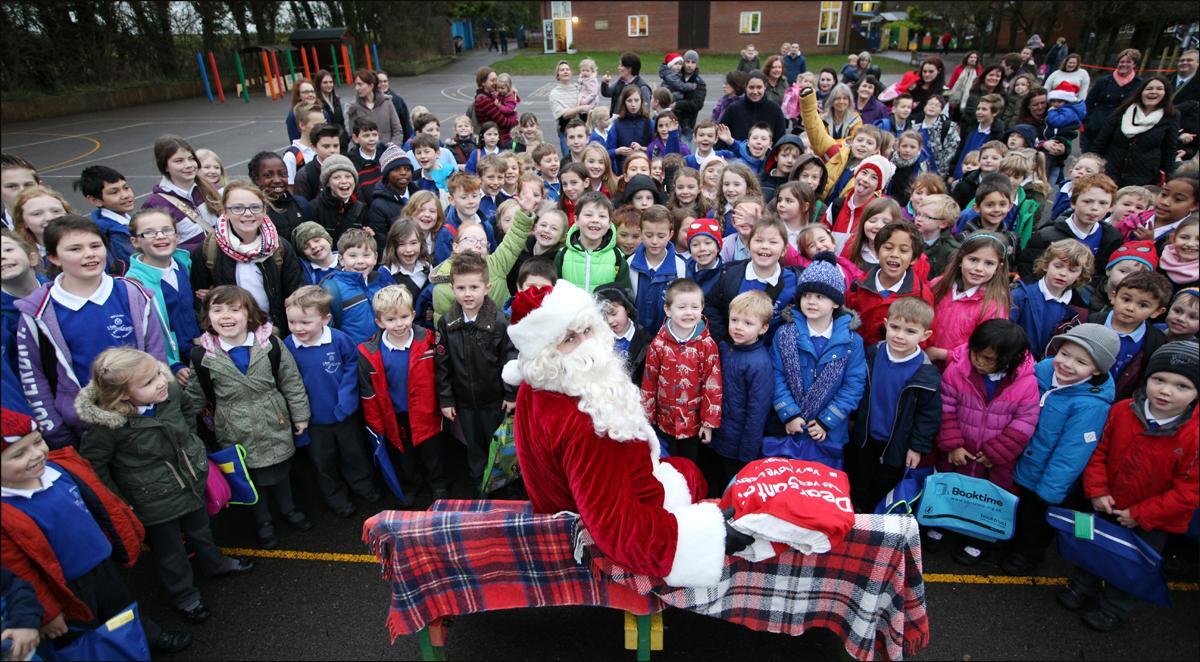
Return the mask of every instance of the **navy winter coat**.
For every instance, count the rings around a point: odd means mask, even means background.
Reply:
[[[734,345],[722,343],[720,348],[722,372],[722,412],[721,427],[714,431],[710,448],[723,457],[747,463],[762,456],[762,440],[768,417],[772,410],[773,391],[769,386],[774,378],[771,356],[760,339],[751,345]]]

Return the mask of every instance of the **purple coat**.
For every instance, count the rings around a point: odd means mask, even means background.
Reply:
[[[986,400],[982,378],[970,363],[968,346],[964,343],[951,352],[942,379],[943,418],[938,441],[938,471],[952,471],[986,479],[1005,489],[1012,489],[1014,465],[1035,431],[1040,413],[1039,392],[1032,356],[1027,355],[1024,362],[1001,382],[994,398]],[[962,467],[951,466],[946,455],[958,448],[965,448],[972,456],[984,451],[994,466],[990,469],[969,459]]]
[[[32,294],[14,303],[21,315],[17,331],[17,349],[19,376],[22,387],[43,435],[51,449],[78,444],[84,425],[76,413],[75,399],[88,377],[82,379],[73,372],[69,342],[63,335],[50,295],[53,282],[47,282]],[[114,294],[123,286],[128,297],[135,338],[134,346],[166,363],[164,326],[156,315],[153,296],[135,282],[122,277],[113,277]],[[43,352],[53,352],[56,388],[52,388],[43,363]],[[47,339],[51,346],[44,350],[40,345],[41,339]]]
[[[872,125],[876,122],[889,117],[890,112],[887,106],[873,96],[859,112],[862,119],[863,124]]]
[[[152,190],[152,194],[148,197],[142,205],[142,209],[155,208],[163,210],[175,220],[177,226],[182,221],[191,219],[166,199],[169,197],[189,205],[199,211],[205,204],[204,196],[199,186],[192,188],[190,200],[174,192],[165,189],[158,183]],[[195,236],[181,241],[179,247],[189,250],[197,246],[203,241],[205,235],[203,232]]]

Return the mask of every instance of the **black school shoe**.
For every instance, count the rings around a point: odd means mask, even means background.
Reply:
[[[313,524],[302,511],[294,510],[284,515],[284,519],[288,524],[301,531],[308,531],[313,528]]]
[[[168,631],[164,630],[155,640],[149,643],[151,648],[156,652],[169,655],[180,652],[188,647],[192,642],[192,636],[189,632],[183,631]]]
[[[1020,552],[1012,552],[1002,559],[999,565],[1002,570],[1009,575],[1020,576],[1027,575],[1036,569],[1039,563],[1030,557]]]
[[[974,566],[988,555],[988,549],[971,544],[966,544],[956,549],[953,553],[952,558],[958,563],[965,566]]]
[[[212,578],[227,577],[248,573],[255,569],[255,564],[252,560],[230,557],[231,563],[230,567],[223,571],[211,576]]]
[[[193,624],[199,624],[203,623],[209,619],[211,614],[207,608],[202,602],[198,602],[196,605],[189,609],[185,609],[177,608],[176,610],[184,619]]]
[[[1123,619],[1110,613],[1106,612],[1099,608],[1094,608],[1084,613],[1083,619],[1086,625],[1092,630],[1103,633],[1109,633],[1118,630],[1123,624]]]
[[[1077,611],[1081,609],[1086,601],[1087,597],[1076,589],[1069,581],[1056,595],[1056,599],[1059,604],[1070,611]]]
[[[272,523],[267,523],[258,527],[257,534],[260,545],[262,548],[270,550],[278,547],[278,540]]]

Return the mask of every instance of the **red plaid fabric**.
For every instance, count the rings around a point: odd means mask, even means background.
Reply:
[[[574,514],[533,515],[527,502],[439,501],[427,512],[384,511],[366,521],[363,536],[381,561],[383,577],[392,584],[393,597],[387,623],[392,638],[418,632],[438,618],[500,609],[555,606],[603,606],[647,615],[673,606],[739,623],[751,629],[798,635],[812,627],[825,627],[841,635],[847,651],[858,660],[901,659],[926,647],[929,637],[916,521],[906,516],[858,515],[855,528],[840,546],[825,554],[806,556],[790,551],[764,562],[752,563],[736,558],[729,558],[719,585],[708,590],[666,587],[660,580],[632,574],[601,555]]]
[[[753,563],[737,557],[728,557],[718,586],[701,590],[665,586],[660,580],[632,573],[604,557],[594,545],[587,531],[581,528],[576,541],[578,559],[595,567],[614,583],[656,596],[666,605],[741,624],[751,629],[798,636],[814,626],[829,629],[842,637],[846,651],[858,660],[888,659],[897,660],[916,653],[927,645],[929,636],[918,529],[914,517],[893,515],[857,515],[855,526],[842,543],[827,553],[806,555],[790,549],[770,559]]]

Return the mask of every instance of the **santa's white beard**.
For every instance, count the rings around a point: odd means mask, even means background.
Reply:
[[[639,390],[630,380],[622,360],[613,350],[611,334],[599,333],[594,337],[579,344],[573,352],[564,355],[552,348],[526,366],[524,372],[526,381],[535,388],[554,391],[579,398],[579,410],[591,416],[595,433],[621,441],[639,439],[649,441],[655,439],[654,432],[644,414]]]

